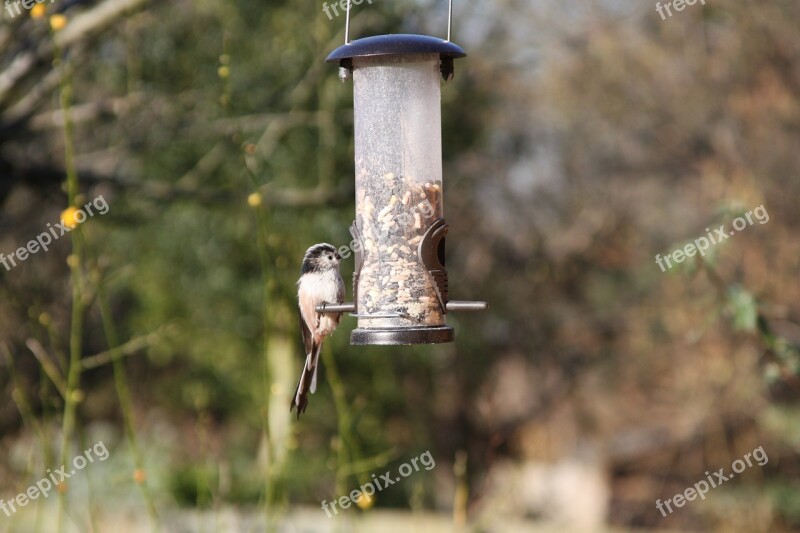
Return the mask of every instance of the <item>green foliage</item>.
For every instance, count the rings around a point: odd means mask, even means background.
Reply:
[[[729,492],[735,508],[746,508],[753,488],[768,511],[749,522],[727,511],[706,521],[686,513],[686,529],[778,530],[799,523],[796,450],[800,364],[797,299],[798,147],[797,3],[738,0],[685,12],[661,25],[649,8],[617,17],[619,5],[514,2],[465,7],[456,35],[471,55],[456,64],[456,78],[443,89],[443,139],[449,280],[453,299],[489,299],[490,312],[448,316],[457,331],[455,345],[352,348],[347,337],[356,320],[348,316],[328,343],[318,389],[300,422],[289,416],[289,399],[302,358],[296,313],[296,282],[304,249],[315,242],[348,243],[353,211],[352,89],[323,58],[343,41],[343,17],[329,21],[317,2],[203,0],[156,3],[114,17],[109,26],[59,51],[45,19],[0,20],[0,78],[14,87],[0,90],[0,252],[12,251],[53,222],[78,191],[85,200],[104,193],[112,210],[10,273],[0,267],[0,400],[0,449],[7,451],[33,434],[50,467],[78,440],[101,430],[126,437],[113,453],[126,456],[122,475],[98,479],[95,494],[112,485],[145,489],[135,505],[263,508],[268,522],[299,505],[315,507],[430,449],[440,465],[379,493],[376,508],[447,509],[479,521],[492,511],[493,482],[510,487],[502,466],[527,473],[558,462],[594,458],[605,488],[608,522],[663,528],[651,506],[667,482],[682,486],[758,441],[770,452],[770,467]],[[399,31],[443,33],[444,6],[377,1],[354,12],[353,36]],[[653,255],[680,248],[713,223],[724,224],[762,202],[774,218],[663,273],[653,262]],[[15,493],[37,472],[22,473],[0,459],[0,493]],[[540,507],[508,497],[498,507],[526,516],[543,514]],[[96,2],[65,5],[67,20],[98,12]],[[467,474],[451,474],[454,457],[469,458]],[[547,510],[557,498],[556,482],[548,487]],[[95,498],[80,519],[91,524]],[[351,296],[349,261],[342,270]]]
[[[755,298],[750,293],[738,286],[733,285],[728,288],[728,299],[729,311],[731,315],[732,324],[735,329],[750,332],[755,332],[758,312],[758,307]]]

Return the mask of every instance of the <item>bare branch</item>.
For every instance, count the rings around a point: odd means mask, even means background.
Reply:
[[[83,370],[94,369],[103,366],[121,358],[132,355],[154,344],[159,339],[166,334],[174,332],[174,326],[166,325],[149,334],[134,338],[121,345],[111,349],[83,359],[80,364]]]
[[[130,13],[144,4],[149,0],[106,0],[91,10],[76,16],[66,27],[55,35],[55,44],[60,47],[65,47],[79,40],[85,36],[101,31],[113,23],[116,19]]]
[[[92,121],[104,115],[119,117],[136,105],[143,101],[145,97],[140,93],[132,93],[123,97],[112,98],[105,100],[72,106],[69,110],[73,124],[78,124]],[[30,122],[30,129],[34,131],[55,128],[62,128],[64,123],[64,110],[58,109],[40,113],[33,116]],[[10,114],[26,100],[22,100],[10,110]],[[58,83],[56,75],[56,87]]]
[[[33,354],[62,397],[66,399],[66,383],[63,375],[60,369],[56,366],[39,341],[33,338],[29,338],[26,342],[26,345]]]
[[[0,106],[4,103],[16,87],[39,65],[49,67],[54,51],[53,42],[59,47],[66,47],[103,30],[117,19],[144,5],[149,0],[107,0],[88,11],[75,16],[65,28],[55,34],[53,41],[48,40],[42,42],[36,50],[30,50],[19,54],[15,57],[10,66],[0,73]]]

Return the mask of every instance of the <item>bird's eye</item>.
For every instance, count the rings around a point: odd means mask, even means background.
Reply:
[[[332,261],[333,259],[333,257],[334,256],[330,255],[329,254],[328,259]]]

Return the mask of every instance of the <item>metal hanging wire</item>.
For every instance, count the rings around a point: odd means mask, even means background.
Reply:
[[[346,20],[345,33],[345,44],[349,44],[349,36],[350,18],[351,0],[347,0]]]
[[[448,0],[448,16],[447,37],[446,41],[451,42],[452,30],[453,4],[453,0]],[[349,44],[350,40],[349,35],[350,28],[350,24],[351,0],[347,0],[346,16],[345,33],[345,45]]]
[[[449,0],[448,13],[448,20],[447,41],[450,42],[451,40],[452,17],[453,11],[453,0]]]

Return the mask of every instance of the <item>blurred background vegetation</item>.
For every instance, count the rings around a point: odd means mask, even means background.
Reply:
[[[299,423],[287,411],[302,360],[295,308],[295,284],[304,250],[314,242],[348,243],[353,207],[352,89],[323,58],[343,41],[344,17],[328,19],[320,2],[232,0],[57,0],[0,20],[0,251],[8,255],[59,220],[64,209],[104,196],[111,208],[10,271],[0,267],[0,496],[7,500],[101,439],[112,455],[10,519],[0,514],[0,531],[83,531],[440,530],[605,530],[788,531],[800,527],[800,357],[800,241],[796,236],[800,217],[800,4],[795,0],[707,0],[662,21],[650,3],[605,0],[456,2],[455,39],[470,55],[456,63],[456,79],[442,88],[449,282],[454,298],[489,300],[489,313],[451,316],[457,343],[431,347],[349,347],[350,317],[326,346],[321,385]],[[354,8],[352,37],[392,32],[444,34],[445,2],[376,0]],[[437,468],[418,473],[330,521],[318,506],[430,449]],[[762,203],[771,218],[664,273],[653,261]],[[761,445],[770,459],[663,519],[655,499],[667,499]]]

